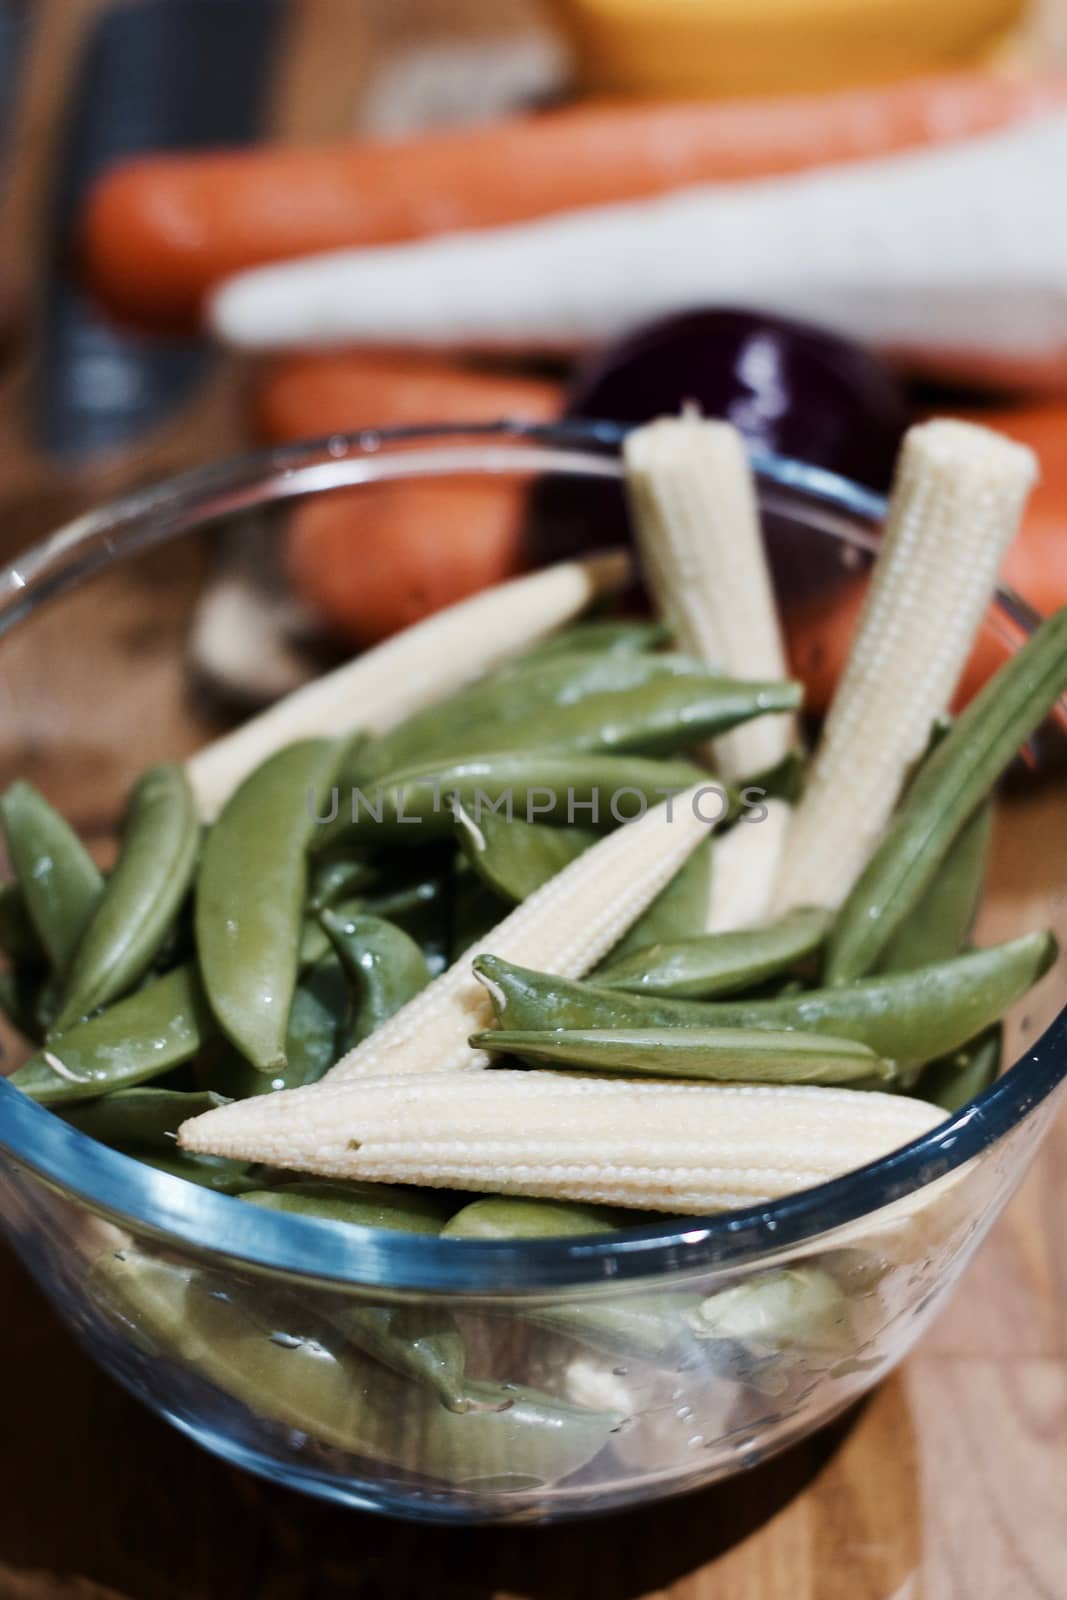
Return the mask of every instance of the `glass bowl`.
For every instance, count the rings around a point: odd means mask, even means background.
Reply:
[[[830,1420],[880,1380],[924,1332],[1017,1185],[1062,1099],[1067,1068],[1063,965],[1008,1021],[1012,1067],[992,1088],[917,1142],[847,1177],[763,1207],[686,1221],[647,1221],[612,1236],[519,1242],[462,1241],[330,1224],[263,1210],[148,1167],[95,1143],[0,1080],[0,1214],[13,1245],[80,1341],[125,1387],[213,1452],[264,1476],[349,1505],[419,1518],[460,1521],[533,1521],[581,1516],[695,1488],[753,1465]],[[331,438],[196,472],[80,519],[0,573],[0,679],[7,729],[4,766],[37,782],[103,851],[128,784],[147,761],[181,757],[218,729],[189,678],[189,622],[212,544],[237,523],[266,559],[278,531],[265,507],[346,486],[491,473],[537,484],[533,515],[553,519],[599,483],[604,515],[620,514],[617,427],[592,424],[530,429],[506,424]],[[815,560],[850,571],[866,561],[882,506],[877,497],[823,471],[771,457],[757,461],[763,507],[777,543],[780,583]],[[1027,779],[1007,801],[981,933],[1001,939],[1067,909],[1063,785],[1054,772]],[[390,1307],[463,1336],[468,1375],[496,1383],[465,1416],[352,1347],[344,1328]],[[1000,613],[1008,632],[1028,624],[1025,607],[1003,595]]]

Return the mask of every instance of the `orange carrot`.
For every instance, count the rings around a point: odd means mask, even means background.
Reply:
[[[528,421],[548,420],[558,415],[562,404],[562,388],[550,381],[473,369],[441,357],[356,351],[300,356],[276,362],[266,370],[257,398],[257,426],[266,441],[281,442],[364,428],[436,423],[491,421],[511,417]]]
[[[631,105],[589,104],[480,128],[421,136],[406,141],[140,158],[102,177],[91,193],[83,228],[89,278],[102,297],[121,313],[155,325],[175,325],[193,316],[206,292],[220,280],[246,267],[326,250],[400,242],[443,232],[504,225],[559,211],[634,199],[693,184],[743,180],[875,157],[986,132],[1067,104],[1067,78],[1054,75],[1023,81],[986,73],[960,73],[869,89],[768,101]]]
[[[361,645],[370,645],[444,607],[518,573],[522,566],[522,498],[513,482],[481,478],[451,479],[441,483],[383,484],[326,495],[298,507],[289,526],[288,571],[298,591],[321,616]]]
[[[421,483],[388,483],[327,496],[297,507],[290,525],[287,560],[294,586],[320,615],[360,644],[370,644],[459,599],[515,574],[522,565],[523,488],[515,479],[472,478]],[[280,362],[268,371],[258,398],[258,425],[266,439],[277,442],[363,428],[422,423],[491,421],[503,416],[542,421],[558,414],[561,391],[550,382],[472,370],[440,358],[348,352],[335,355],[299,357]]]

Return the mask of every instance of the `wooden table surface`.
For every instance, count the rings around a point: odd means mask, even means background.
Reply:
[[[328,1507],[268,1486],[215,1462],[134,1403],[82,1355],[14,1259],[0,1244],[0,1600],[424,1600],[851,1600],[1065,1600],[1067,1586],[1067,1119],[1059,1120],[1016,1199],[973,1265],[950,1307],[901,1370],[846,1420],[773,1462],[717,1488],[648,1510],[558,1529],[450,1530],[418,1528]],[[19,364],[0,393],[0,498],[11,513],[6,548],[114,485],[202,454],[233,428],[226,378],[200,421],[171,430],[131,461],[58,485],[30,452],[15,448]],[[1067,931],[1067,898],[1050,887],[1049,853],[1065,849],[1067,796],[1047,789],[1018,799],[1005,812],[997,834],[989,928],[1019,916]],[[279,126],[297,136],[346,114],[344,85],[330,91],[319,27],[311,25],[280,102]],[[95,0],[44,0],[39,10],[52,33],[52,71],[39,72],[23,121],[25,162],[41,159],[58,64]],[[306,16],[338,26],[350,0],[307,0]],[[169,574],[161,579],[160,611],[173,601]],[[143,589],[146,625],[157,602]],[[31,215],[29,199],[16,193],[23,218]]]

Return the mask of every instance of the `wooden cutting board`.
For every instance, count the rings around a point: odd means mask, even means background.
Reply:
[[[207,1457],[132,1401],[82,1355],[10,1253],[0,1244],[0,1600],[475,1600],[1052,1600],[1067,1594],[1067,1121],[1060,1119],[1012,1207],[971,1268],[951,1306],[902,1370],[841,1424],[744,1477],[674,1503],[593,1523],[538,1530],[425,1530],[341,1511],[257,1482]],[[192,414],[135,455],[60,481],[24,444],[18,399],[33,376],[31,339],[0,381],[0,542],[9,550],[106,492],[228,448],[240,440],[239,375],[223,373]],[[278,96],[277,127],[291,138],[314,136],[350,124],[367,24],[378,18],[373,50],[461,15],[465,29],[513,10],[450,0],[306,0],[299,11]],[[81,27],[100,0],[40,0],[33,68],[21,114],[18,159],[0,227],[11,277],[32,284],[34,201],[47,166],[62,83]],[[1048,858],[1067,838],[1067,795],[1045,791],[1014,801],[998,829],[989,929],[1014,917],[1067,930],[1067,902],[1049,890]],[[99,658],[100,674],[140,671],[136,640],[167,619],[178,585],[197,581],[192,565],[167,563],[142,591],[144,628],[129,632],[130,661]],[[1052,1],[1051,21],[1067,22],[1067,0]],[[524,4],[515,0],[513,25],[523,26]]]

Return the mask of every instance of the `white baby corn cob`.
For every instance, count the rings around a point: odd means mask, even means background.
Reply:
[[[721,933],[757,927],[768,917],[772,905],[786,838],[794,810],[785,800],[772,798],[762,803],[767,814],[761,821],[748,822],[742,819],[714,848],[706,929],[707,933]]]
[[[598,842],[539,889],[439,977],[369,1037],[340,1060],[327,1076],[329,1082],[396,1072],[419,1073],[487,1066],[487,1054],[473,1050],[466,1041],[472,1033],[493,1025],[493,1005],[484,985],[471,973],[475,954],[492,953],[563,978],[580,978],[602,958],[671,879],[710,829],[692,802],[700,787],[665,802]]]
[[[805,790],[788,837],[774,908],[780,911],[808,905],[839,906],[846,897],[884,829],[910,767],[923,754],[935,719],[947,709],[992,594],[997,573],[1038,472],[1036,460],[1028,449],[980,426],[938,419],[910,429],[902,447],[879,552],[848,664],[836,691]]]
[[[290,742],[317,736],[336,737],[359,728],[372,732],[386,731],[415,711],[447,695],[507,657],[516,654],[577,616],[600,594],[623,586],[630,573],[630,560],[624,552],[617,551],[557,565],[498,585],[437,613],[332,672],[299,689],[257,717],[190,757],[185,766],[204,820],[212,820],[234,789],[267,757]]]
[[[183,1148],[329,1176],[690,1212],[745,1206],[818,1184],[887,1154],[944,1120],[940,1109],[908,1097],[822,1088],[639,1083],[502,1070],[475,1074],[422,1074],[323,1084],[230,1104],[185,1123],[178,1136]]]
[[[753,475],[742,436],[731,424],[688,414],[661,419],[628,434],[624,447],[628,493],[644,570],[662,616],[673,628],[678,649],[741,679],[770,680],[787,677],[784,647],[762,537]],[[769,770],[780,762],[796,739],[796,720],[786,714],[761,717],[715,739],[712,748],[715,763],[724,778],[733,781]]]

